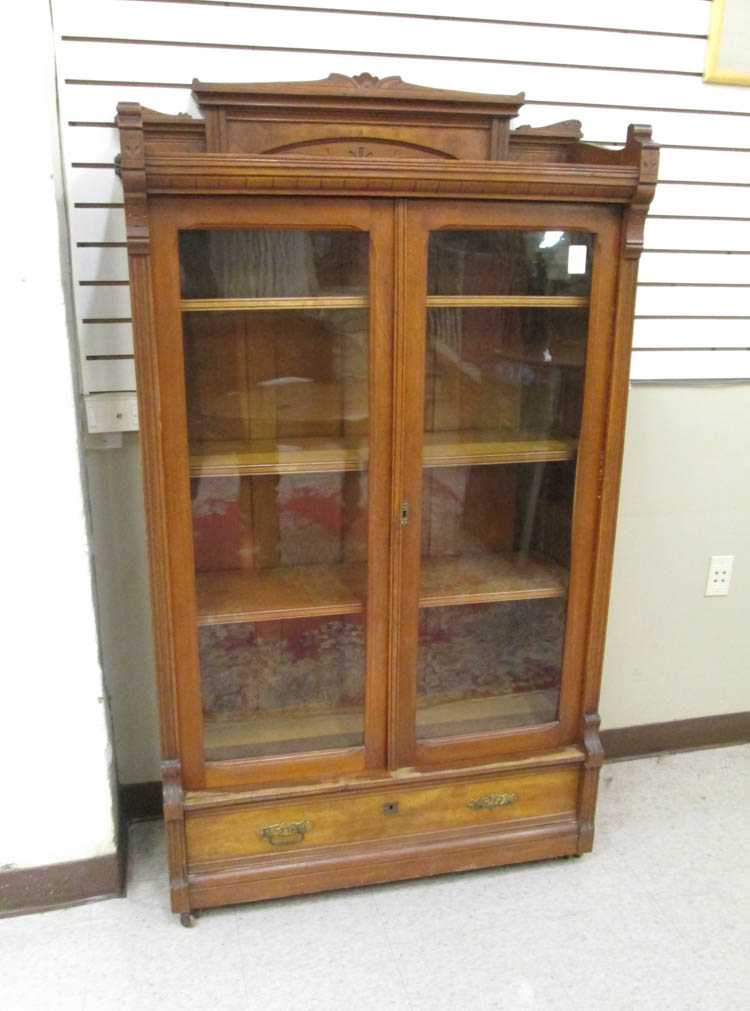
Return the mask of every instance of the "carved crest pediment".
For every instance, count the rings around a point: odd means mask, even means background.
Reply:
[[[405,110],[413,103],[412,112],[419,107],[426,113],[441,107],[443,114],[449,105],[454,114],[470,115],[475,114],[490,115],[507,119],[516,115],[524,100],[523,93],[507,96],[438,89],[406,82],[396,75],[381,78],[368,72],[351,76],[334,72],[324,79],[313,81],[265,82],[253,84],[207,84],[194,79],[192,84],[193,94],[200,107],[241,107],[274,104],[283,96],[286,105],[294,106],[298,102],[307,108],[336,99],[353,99],[359,105],[380,98],[397,99],[401,108]]]

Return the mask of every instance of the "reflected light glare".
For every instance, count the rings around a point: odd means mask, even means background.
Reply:
[[[546,231],[539,245],[540,249],[550,248],[554,246],[559,242],[563,235],[563,231]]]

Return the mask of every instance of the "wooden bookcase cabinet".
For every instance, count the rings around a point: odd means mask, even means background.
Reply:
[[[581,143],[579,122],[510,129],[523,98],[440,91],[364,74],[304,83],[193,86],[203,117],[166,116],[127,102],[118,107],[141,423],[172,904],[187,925],[200,907],[586,852],[592,844],[600,748],[597,709],[622,443],[637,262],[659,157],[648,127],[630,126],[624,148],[612,150]]]

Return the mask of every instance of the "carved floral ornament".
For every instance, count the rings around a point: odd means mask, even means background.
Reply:
[[[400,76],[395,75],[383,78],[365,72],[351,77],[341,74],[330,74],[327,80],[339,86],[348,86],[355,90],[383,90],[407,86]]]

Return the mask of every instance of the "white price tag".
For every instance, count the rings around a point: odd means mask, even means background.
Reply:
[[[568,249],[568,264],[567,266],[568,274],[586,274],[587,247],[584,245],[577,245],[571,244]]]

